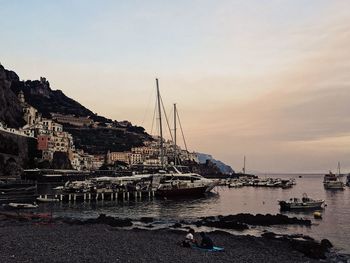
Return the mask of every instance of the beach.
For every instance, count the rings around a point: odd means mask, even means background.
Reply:
[[[62,222],[44,223],[22,222],[7,220],[0,223],[0,262],[320,262],[305,256],[301,253],[292,249],[288,243],[282,241],[272,240],[261,237],[256,237],[245,235],[234,235],[219,231],[210,232],[209,235],[213,240],[216,246],[225,247],[225,252],[208,252],[190,248],[181,247],[179,243],[185,236],[186,231],[170,229],[150,230],[133,228],[129,229],[116,228],[104,224],[82,225],[70,225]],[[200,238],[197,232],[194,237]]]

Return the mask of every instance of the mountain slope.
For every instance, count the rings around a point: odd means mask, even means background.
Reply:
[[[10,88],[12,83],[19,81],[19,77],[14,72],[6,70],[0,63],[0,121],[8,125],[9,127],[16,128],[23,126],[25,124],[23,118],[23,112],[22,108],[19,103],[19,101],[15,93]]]
[[[99,123],[99,127],[73,127],[64,123],[64,130],[72,133],[77,148],[83,149],[89,153],[96,154],[106,153],[108,151],[121,151],[130,150],[131,147],[143,145],[143,141],[151,139],[142,127],[134,126],[128,122],[124,122],[122,126],[117,122],[96,114],[73,99],[68,97],[60,90],[55,90],[51,89],[50,84],[44,77],[39,80],[31,80],[21,81],[15,72],[7,70],[0,64],[0,120],[9,126],[17,128],[21,127],[25,124],[23,118],[23,110],[17,97],[21,90],[24,94],[25,100],[39,111],[43,117],[50,118],[52,113],[58,113],[66,115],[70,114],[81,117],[87,117]],[[107,128],[105,123],[113,123],[114,128]]]

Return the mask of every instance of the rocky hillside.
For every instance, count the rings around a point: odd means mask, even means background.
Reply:
[[[105,154],[108,150],[112,152],[127,151],[131,149],[131,147],[142,146],[144,140],[149,139],[149,135],[147,133],[139,131],[138,133],[130,132],[117,129],[100,127],[94,128],[90,128],[88,127],[84,128],[68,127],[64,129],[73,135],[75,145],[77,149],[82,149],[86,152],[93,154]]]
[[[234,172],[234,170],[230,167],[232,166],[227,165],[224,163],[218,160],[214,159],[211,155],[202,153],[197,153],[199,161],[201,164],[205,164],[209,161],[217,166],[221,172],[221,173],[226,174],[233,174]]]
[[[98,115],[94,113],[73,99],[68,97],[60,90],[53,90],[48,82],[44,77],[39,80],[31,80],[21,81],[15,72],[7,70],[0,64],[0,120],[9,126],[16,128],[21,127],[25,124],[23,120],[23,110],[16,95],[21,91],[24,93],[25,99],[28,103],[37,109],[45,117],[50,118],[52,113],[58,113],[66,115],[70,114],[81,117],[89,117],[96,122],[100,123],[98,127],[80,128],[74,127],[64,124],[64,129],[72,134],[77,147],[93,154],[98,153],[105,153],[109,150],[116,151],[130,150],[131,147],[143,145],[143,141],[150,139],[150,136],[146,133],[142,127],[134,126],[129,123],[121,129],[114,129],[118,126],[118,122]],[[113,123],[114,128],[106,128],[106,123]]]
[[[16,128],[23,126],[24,124],[22,107],[19,105],[19,101],[15,93],[11,89],[11,83],[19,82],[19,78],[16,73],[7,70],[0,64],[0,121],[6,123],[9,127]]]
[[[11,89],[13,93],[18,94],[21,90],[24,93],[26,101],[40,112],[42,113],[43,117],[51,117],[50,113],[71,114],[78,116],[90,116],[90,118],[96,121],[107,122],[111,122],[111,120],[101,116],[95,114],[90,110],[85,107],[76,101],[68,97],[60,90],[52,90],[49,82],[44,78],[39,79],[41,80],[13,81],[12,81],[11,85]]]

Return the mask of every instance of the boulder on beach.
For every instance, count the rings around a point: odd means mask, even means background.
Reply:
[[[326,254],[332,246],[331,241],[324,239],[320,242],[319,242],[308,236],[300,234],[294,234],[290,235],[282,234],[278,234],[271,232],[264,232],[261,236],[267,239],[272,240],[279,240],[284,242],[288,242],[293,249],[298,251],[302,253],[306,256],[310,258],[319,259],[326,259]]]

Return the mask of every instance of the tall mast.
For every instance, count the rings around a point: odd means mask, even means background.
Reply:
[[[176,134],[177,136],[176,125],[176,115],[177,111],[176,107],[176,103],[174,103],[174,165],[176,165],[177,155],[177,139]]]
[[[244,175],[246,172],[246,156],[244,156],[244,160],[243,173]]]
[[[156,77],[157,96],[158,110],[159,121],[160,133],[160,152],[161,166],[164,167],[164,155],[163,138],[162,123],[161,105],[160,96],[158,80]]]

